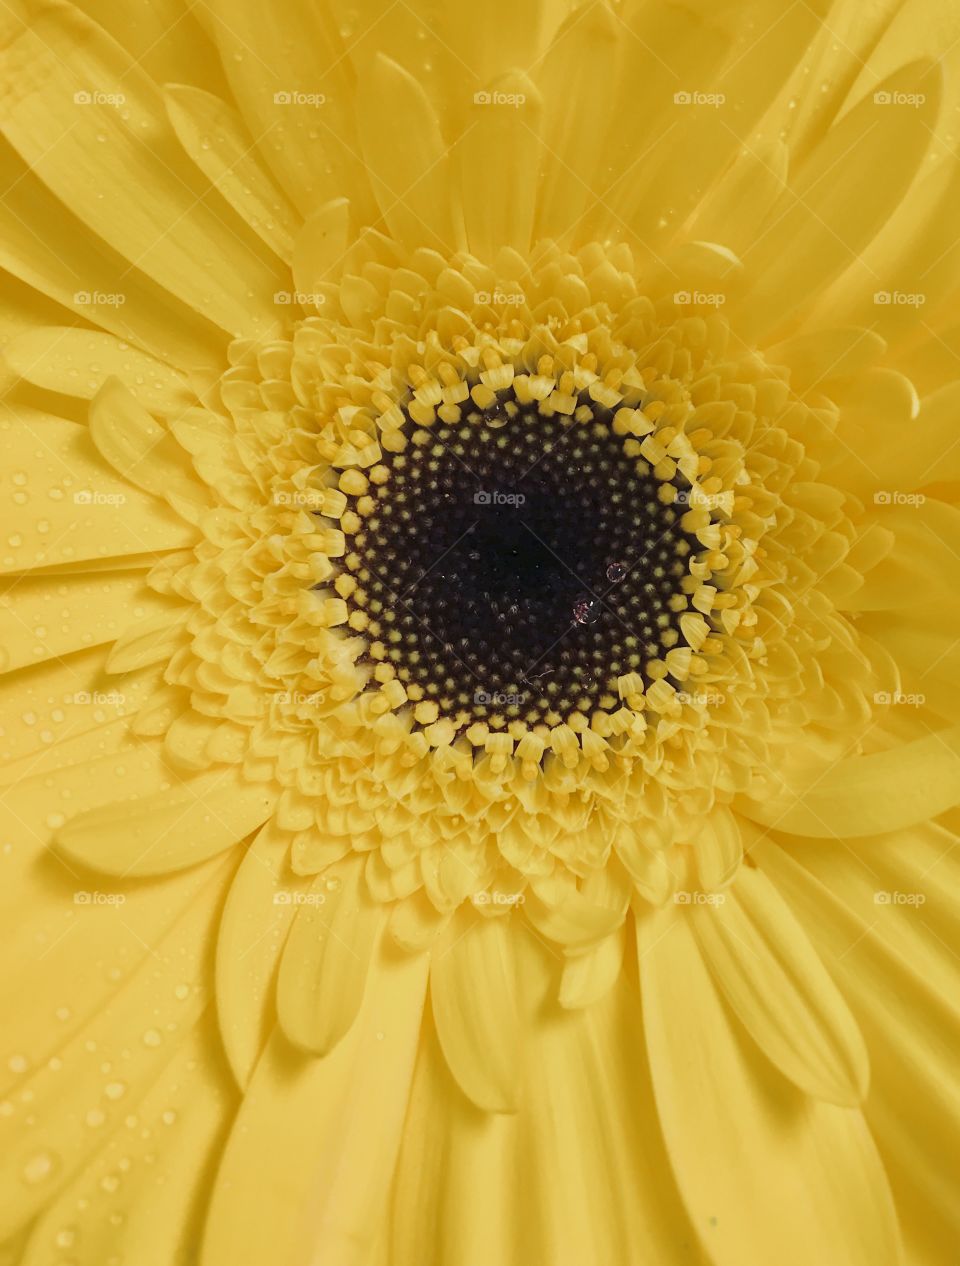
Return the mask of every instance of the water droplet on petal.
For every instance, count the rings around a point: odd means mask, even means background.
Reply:
[[[509,421],[509,416],[505,407],[498,402],[491,405],[489,409],[484,412],[484,419],[487,426],[492,429],[501,429],[507,425]]]
[[[25,1182],[32,1185],[44,1181],[53,1173],[56,1165],[56,1158],[48,1150],[36,1154],[27,1161],[23,1169],[23,1177]]]
[[[595,623],[601,613],[601,607],[598,601],[585,595],[577,599],[573,607],[573,620],[577,623],[583,625]]]
[[[610,563],[606,571],[606,576],[608,580],[614,583],[621,581],[625,577],[627,569],[622,562],[616,561]]]

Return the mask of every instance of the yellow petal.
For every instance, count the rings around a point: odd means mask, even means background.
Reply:
[[[172,550],[194,542],[196,531],[160,502],[111,472],[97,453],[87,428],[53,417],[30,426],[11,427],[3,433],[2,458],[14,481],[13,496],[4,499],[0,513],[0,533],[8,548],[0,552],[0,570],[10,573],[89,559],[113,558]]]
[[[916,109],[877,104],[872,90],[835,125],[798,171],[785,196],[788,205],[773,211],[773,223],[745,259],[755,280],[735,317],[742,337],[782,324],[802,304],[855,259],[904,196],[920,165],[940,106],[939,80],[931,62],[918,61],[898,71],[876,87],[875,92],[921,94],[922,100]],[[881,164],[886,175],[882,186],[872,187],[871,198],[860,196],[864,184]]]
[[[437,119],[422,87],[412,75],[382,54],[369,65],[360,84],[357,99],[358,125],[360,138],[377,201],[393,237],[410,248],[424,245],[450,255],[463,245],[462,216],[457,188],[451,178],[451,164]]]
[[[22,335],[5,349],[6,358],[19,375],[38,386],[87,399],[94,397],[109,377],[116,377],[133,393],[145,408],[162,413],[177,413],[195,400],[184,377],[164,363],[107,333],[94,330],[79,330],[51,324]]]
[[[775,888],[761,871],[746,865],[720,903],[694,906],[687,911],[699,946],[728,1003],[768,1058],[804,1093],[847,1107],[857,1106],[866,1095],[869,1072],[867,1050],[847,1006],[803,930]]]
[[[931,824],[896,836],[859,841],[843,851],[818,841],[805,841],[791,854],[770,842],[761,845],[756,854],[807,928],[816,947],[831,967],[864,1033],[871,1052],[871,1093],[864,1110],[889,1172],[908,1249],[918,1260],[949,1261],[960,1232],[960,1215],[950,1179],[960,1121],[960,1098],[953,1075],[953,1054],[960,1042],[960,977],[954,904],[958,873],[954,834]],[[910,1112],[901,1110],[905,1084],[909,1087]]]
[[[105,1006],[76,1027],[57,1050],[57,1058],[28,1073],[18,1090],[27,1095],[32,1123],[27,1129],[20,1112],[10,1113],[0,1123],[4,1177],[0,1199],[0,1223],[5,1237],[46,1203],[63,1182],[69,1179],[100,1147],[101,1135],[121,1123],[171,1058],[200,1015],[207,1001],[205,962],[216,903],[216,891],[223,888],[223,878],[215,872],[195,898]]]
[[[0,262],[6,269],[84,320],[110,331],[117,339],[134,341],[154,355],[184,370],[194,370],[215,377],[222,369],[226,335],[129,263],[114,249],[84,226],[39,180],[11,149],[0,149],[0,180],[7,192],[0,206]],[[123,277],[121,304],[116,278]]]
[[[188,456],[169,432],[159,424],[128,389],[117,379],[109,378],[90,405],[90,434],[99,452],[112,468],[145,491],[165,498],[178,505],[195,505],[197,514],[211,505],[207,490],[192,468]]]
[[[529,248],[537,196],[532,178],[540,159],[541,96],[530,79],[520,71],[511,71],[480,90],[488,100],[475,103],[468,127],[459,140],[456,151],[459,162],[466,236],[470,251],[485,263],[492,264],[501,248],[505,246],[524,252]]]
[[[430,981],[432,1009],[440,1044],[452,1072],[464,1092],[480,1108],[488,1112],[510,1112],[516,1107],[516,1079],[519,1035],[512,942],[517,933],[511,915],[486,919],[467,913],[453,919],[445,935],[432,952]]]
[[[222,1040],[229,1063],[239,1085],[246,1088],[275,1021],[274,996],[276,973],[289,927],[300,906],[296,899],[309,891],[311,880],[297,876],[289,869],[290,835],[267,821],[248,849],[232,882],[220,924],[217,943],[216,976],[217,1011]]]
[[[902,829],[940,814],[960,801],[960,726],[954,726],[876,754],[849,757],[825,769],[812,770],[769,791],[762,802],[745,798],[738,811],[756,822],[790,834],[840,840]]]
[[[203,183],[191,180],[165,128],[162,100],[150,81],[77,9],[50,3],[40,5],[29,25],[9,43],[2,62],[9,87],[3,115],[4,134],[25,162],[74,213],[137,267],[224,330],[236,335],[270,331],[277,324],[271,298],[282,282],[282,272],[263,261],[246,226],[223,204],[218,215],[203,200]],[[125,94],[124,110],[94,102],[78,105],[77,94],[90,93],[92,87],[104,92],[109,84]],[[123,291],[116,283],[100,289]]]
[[[141,574],[104,572],[91,575],[75,574],[57,577],[33,576],[14,582],[0,600],[0,670],[7,672],[112,641],[126,627],[155,619],[170,623],[180,605],[148,589]],[[88,702],[94,703],[90,680],[78,674],[72,693],[77,701],[85,694]],[[115,695],[122,704],[122,687],[112,686]],[[111,689],[104,683],[100,694],[107,696]]]
[[[737,873],[743,854],[743,846],[737,817],[723,806],[718,806],[700,822],[693,840],[700,880],[703,890],[710,891],[720,889],[730,882]]]
[[[726,1011],[687,919],[668,908],[643,921],[638,942],[645,1028],[655,1095],[673,1170],[696,1231],[714,1266],[741,1266],[747,1261],[777,1262],[789,1266],[840,1260],[855,1266],[892,1266],[900,1261],[896,1215],[884,1172],[861,1113],[805,1097],[785,1080],[746,1039],[736,1019]]]
[[[281,1025],[288,1039],[301,1049],[323,1056],[333,1050],[349,1031],[361,1009],[369,968],[381,935],[387,910],[371,898],[363,878],[363,859],[355,855],[317,876],[297,911],[283,954],[277,986],[277,1009]]]
[[[885,490],[866,526],[872,522],[892,533],[895,542],[889,554],[866,574],[863,586],[850,596],[849,605],[852,610],[884,610],[912,605],[918,592],[942,596],[941,602],[956,592],[956,584],[960,574],[960,555],[956,552],[960,539],[960,508],[929,498],[919,503],[895,503],[892,491]]]
[[[593,202],[605,173],[600,173],[602,153],[597,141],[609,123],[617,80],[610,70],[616,65],[619,29],[613,13],[601,4],[575,10],[559,28],[540,67],[537,80],[545,105],[542,125],[545,160],[539,182],[536,229],[536,236],[562,240],[575,236],[585,207]],[[513,109],[515,130],[522,134],[525,104]],[[516,173],[515,191],[531,181],[532,172]],[[528,243],[514,243],[522,250]]]
[[[59,1249],[74,1245],[84,1266],[120,1255],[143,1266],[158,1266],[176,1261],[184,1244],[196,1234],[197,1197],[218,1157],[223,1135],[237,1107],[230,1086],[225,1082],[210,1017],[204,1017],[131,1113],[132,1099],[118,1101],[127,1115],[122,1125],[89,1127],[103,1145],[36,1221],[21,1266],[48,1266],[52,1244]],[[95,1107],[89,1120],[98,1120]]]
[[[138,875],[160,874],[196,864],[239,842],[264,822],[272,810],[276,792],[269,786],[246,782],[234,768],[215,770],[184,781],[169,791],[137,801],[122,800],[75,816],[58,832],[58,844],[68,856],[104,873]]]
[[[231,106],[209,92],[185,84],[169,84],[164,91],[164,99],[171,123],[186,152],[226,200],[262,240],[284,261],[290,262],[294,237],[300,222],[297,214],[257,157],[255,141],[248,133],[242,119]]]
[[[201,1257],[202,1266],[232,1266],[239,1261],[270,1262],[278,1266],[300,1266],[306,1254],[343,1264],[367,1261],[378,1233],[381,1213],[391,1185],[410,1089],[427,979],[428,957],[380,953],[373,967],[359,1018],[342,1042],[324,1060],[306,1056],[289,1046],[278,1029],[259,1063],[227,1146],[217,1177]],[[270,1217],[263,1216],[265,1192],[270,1194]]]
[[[352,106],[355,90],[346,46],[328,9],[309,0],[287,0],[282,9],[266,9],[249,0],[211,0],[202,11],[219,49],[221,60],[237,105],[264,161],[269,164],[280,186],[303,215],[309,214],[320,202],[349,189],[360,221],[371,224],[375,208],[359,152]]]

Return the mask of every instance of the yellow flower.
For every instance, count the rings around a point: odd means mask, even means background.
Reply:
[[[341,0],[71,5],[55,0],[4,6],[0,263],[6,271],[2,497],[4,874],[8,916],[0,1232],[25,1266],[628,1264],[948,1266],[960,1231],[948,1184],[958,1139],[955,804],[960,801],[958,325],[960,171],[943,120],[955,110],[926,28],[881,39],[895,6],[614,0],[435,5]]]

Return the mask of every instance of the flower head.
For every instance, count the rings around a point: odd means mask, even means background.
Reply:
[[[880,34],[823,5],[590,3],[522,12],[319,4],[167,6],[151,34],[108,6],[99,25],[70,3],[33,1],[8,17],[2,263],[16,279],[6,365],[8,660],[14,892],[29,950],[5,1112],[16,1200],[2,1206],[10,1234],[29,1223],[24,1261],[514,1262],[853,1262],[945,1261],[953,1236],[935,1181],[952,1137],[903,1128],[894,1105],[906,1069],[921,1065],[931,1114],[952,1022],[945,900],[960,783],[960,723],[950,679],[958,531],[951,217],[960,183],[941,131],[942,71],[927,57],[855,85],[853,68]]]

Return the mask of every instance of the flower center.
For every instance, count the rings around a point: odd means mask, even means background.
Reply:
[[[546,415],[534,404],[520,405],[511,395],[485,410],[466,411],[457,422],[418,429],[411,422],[408,443],[372,472],[356,502],[361,526],[343,563],[351,581],[347,605],[359,612],[372,639],[370,656],[392,666],[411,701],[430,700],[462,729],[480,718],[497,727],[515,721],[555,725],[577,713],[618,708],[617,678],[633,672],[650,681],[650,665],[679,642],[679,617],[689,604],[681,585],[699,543],[680,527],[687,483],[678,473],[670,489],[639,453],[637,441],[616,433],[611,412],[585,400],[572,415]]]

